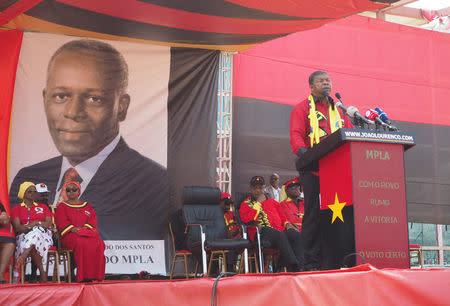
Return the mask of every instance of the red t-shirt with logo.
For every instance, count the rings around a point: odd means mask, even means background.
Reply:
[[[51,217],[51,213],[46,205],[34,202],[32,206],[29,209],[24,203],[14,206],[11,213],[11,220],[13,220],[18,217],[22,225],[28,224],[35,221],[44,221],[47,216]]]

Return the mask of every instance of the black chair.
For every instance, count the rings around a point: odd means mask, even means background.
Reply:
[[[184,187],[183,198],[183,205],[184,215],[186,219],[186,231],[188,235],[187,241],[188,249],[194,253],[200,251],[202,256],[202,265],[204,274],[209,275],[213,261],[223,261],[223,271],[226,271],[226,255],[229,250],[233,250],[240,252],[250,246],[250,240],[242,238],[227,239],[227,229],[223,212],[220,206],[220,201],[221,193],[219,189],[214,187]],[[209,269],[206,268],[206,253],[210,254]]]

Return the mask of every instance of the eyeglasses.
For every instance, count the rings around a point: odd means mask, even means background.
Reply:
[[[66,190],[66,192],[77,192],[78,190],[78,188],[73,188],[67,187]]]

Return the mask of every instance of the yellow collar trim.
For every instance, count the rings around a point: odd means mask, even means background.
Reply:
[[[23,202],[19,205],[22,207],[26,207],[28,209],[30,208]],[[35,202],[33,202],[34,207],[35,206],[37,206],[39,205]]]
[[[87,202],[79,203],[81,204],[73,204],[65,202],[62,202],[69,207],[74,208],[81,208],[86,206],[87,204]]]

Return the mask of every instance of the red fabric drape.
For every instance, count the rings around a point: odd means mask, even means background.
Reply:
[[[0,30],[0,87],[0,148],[2,148],[0,151],[0,199],[9,215],[10,211],[8,193],[8,183],[7,179],[8,165],[8,146],[10,127],[10,121],[13,95],[17,65],[22,41],[23,32],[19,31],[14,31]],[[5,234],[0,227],[0,236]]]
[[[217,291],[217,305],[370,305],[446,305],[450,296],[447,289],[450,285],[450,270],[410,270],[390,269],[378,270],[368,265],[364,265],[347,270],[329,271],[293,274],[259,274],[239,275],[219,280]],[[212,288],[215,278],[202,278],[200,279],[164,281],[125,281],[84,284],[7,285],[0,286],[0,305],[9,305],[30,304],[37,305],[126,305],[131,301],[135,304],[176,305],[209,305],[211,301]]]

